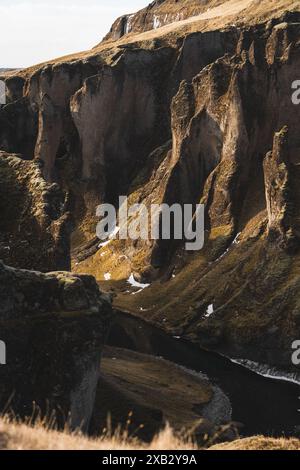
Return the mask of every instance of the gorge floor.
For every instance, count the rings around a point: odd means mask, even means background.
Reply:
[[[299,385],[275,379],[266,378],[248,370],[241,366],[233,363],[228,359],[217,354],[203,350],[183,340],[172,338],[159,329],[146,323],[142,320],[118,311],[108,339],[108,344],[113,347],[121,348],[157,357],[161,357],[186,368],[206,375],[212,384],[218,386],[230,400],[232,411],[232,420],[242,423],[241,436],[250,436],[261,434],[268,436],[299,436]]]

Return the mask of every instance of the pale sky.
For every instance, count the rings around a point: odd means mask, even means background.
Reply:
[[[0,0],[0,68],[8,68],[25,67],[49,60],[67,54],[89,49],[99,43],[104,35],[108,32],[113,21],[122,14],[135,12],[148,4],[151,0]]]

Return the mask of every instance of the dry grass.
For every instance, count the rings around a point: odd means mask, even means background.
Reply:
[[[266,438],[262,436],[256,436],[242,439],[227,443],[219,444],[210,448],[210,450],[262,450],[266,451],[273,450],[300,450],[300,440],[295,438],[288,439],[284,438]]]
[[[180,439],[175,435],[170,427],[166,427],[149,445],[143,444],[136,439],[132,439],[125,433],[117,433],[111,437],[106,436],[96,439],[89,439],[81,435],[80,433],[60,432],[48,429],[44,423],[37,424],[33,426],[10,421],[6,418],[0,420],[0,450],[113,450],[199,450],[195,444],[188,440]],[[210,448],[210,450],[300,450],[300,440],[296,439],[274,438],[266,438],[262,436],[257,436],[249,438],[240,439],[230,443],[219,444]]]
[[[190,440],[183,440],[176,437],[170,427],[166,427],[150,444],[145,444],[130,436],[125,432],[116,432],[112,437],[108,434],[96,439],[90,439],[79,433],[70,433],[67,428],[64,432],[49,429],[43,422],[34,425],[12,422],[7,418],[0,420],[0,450],[178,450],[195,450],[196,446]]]

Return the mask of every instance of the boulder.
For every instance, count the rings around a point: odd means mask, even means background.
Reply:
[[[6,348],[5,364],[0,365],[0,410],[10,411],[21,417],[35,417],[39,414],[48,418],[55,416],[59,426],[67,424],[73,429],[79,427],[87,429],[92,412],[99,375],[101,354],[112,313],[110,299],[101,293],[94,279],[90,276],[81,276],[60,272],[45,274],[37,272],[13,269],[0,263],[0,338]]]

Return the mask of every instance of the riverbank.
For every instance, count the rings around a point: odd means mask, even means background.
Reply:
[[[109,415],[110,427],[114,430],[120,425],[132,435],[136,436],[149,441],[168,424],[174,431],[183,435],[190,433],[199,442],[208,442],[217,435],[223,436],[223,440],[232,439],[237,435],[231,425],[231,405],[229,400],[219,387],[213,385],[205,375],[188,369],[157,356],[145,354],[114,347],[105,347],[101,363],[101,376],[95,402],[91,433],[96,434],[100,424],[107,425],[107,416]]]
[[[204,350],[178,337],[172,337],[156,327],[149,324],[143,320],[122,312],[117,312],[108,339],[108,345],[141,353],[156,357],[161,357],[178,365],[203,374],[208,377],[211,384],[218,387],[229,398],[232,409],[232,421],[244,424],[240,432],[243,437],[250,437],[254,435],[277,436],[298,436],[299,416],[299,385],[262,376],[218,354]]]

